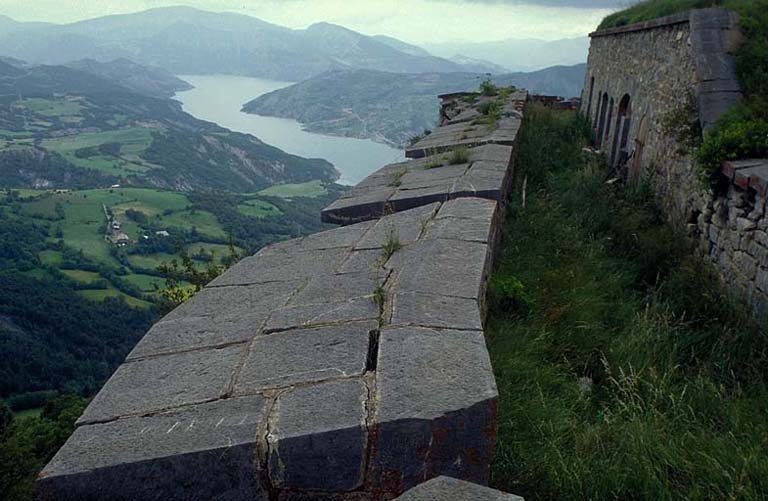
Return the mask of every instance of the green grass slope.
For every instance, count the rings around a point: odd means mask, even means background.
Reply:
[[[762,499],[768,490],[768,337],[724,295],[717,282],[686,248],[683,238],[665,225],[646,186],[625,190],[605,183],[605,167],[581,157],[588,130],[575,116],[534,108],[526,115],[518,155],[515,194],[522,192],[521,180],[528,177],[526,207],[517,194],[509,210],[499,262],[490,282],[488,342],[500,394],[497,444],[492,467],[492,486],[533,499]]]

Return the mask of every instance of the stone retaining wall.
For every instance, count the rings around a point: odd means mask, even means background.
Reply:
[[[381,187],[394,168],[388,165],[361,183],[344,201],[325,209],[341,222],[354,224],[269,246],[231,268],[152,327],[85,410],[73,435],[40,474],[37,484],[38,499],[390,499],[431,478],[443,475],[487,484],[495,433],[498,395],[484,339],[485,289],[492,264],[522,108],[520,100],[503,117],[505,130],[474,125],[475,147],[462,163],[447,164],[439,155],[428,165],[423,161],[393,167],[407,171],[394,191]],[[453,146],[443,141],[439,151],[450,151]],[[494,144],[505,133],[505,145]],[[452,148],[466,147],[461,139]]]
[[[657,201],[674,225],[688,232],[703,259],[711,262],[729,291],[749,304],[760,318],[768,318],[768,239],[765,232],[768,228],[764,213],[767,172],[764,161],[754,160],[728,163],[724,166],[722,195],[703,189],[695,173],[693,160],[680,129],[688,122],[698,122],[705,132],[741,95],[731,54],[740,39],[737,14],[725,9],[700,9],[643,23],[593,32],[581,110],[593,125],[593,143],[606,157],[616,176],[635,182],[645,177],[654,184]]]
[[[592,33],[586,80],[582,97],[581,110],[593,125],[594,145],[601,150],[618,173],[632,180],[651,177],[657,190],[657,200],[673,221],[681,226],[691,221],[707,202],[703,197],[694,172],[692,159],[677,135],[680,126],[675,124],[675,118],[691,121],[698,119],[704,129],[709,128],[723,112],[741,98],[730,51],[738,41],[737,16],[731,11],[720,9],[701,9],[644,23],[599,31]]]

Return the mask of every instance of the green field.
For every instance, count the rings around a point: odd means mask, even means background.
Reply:
[[[60,251],[50,250],[46,250],[39,252],[38,256],[43,265],[47,265],[56,266],[62,263],[63,256]]]
[[[67,116],[78,116],[83,108],[81,101],[73,101],[64,99],[26,98],[15,103],[16,106],[22,106],[36,114],[50,117]]]
[[[175,212],[169,215],[165,215],[160,218],[160,224],[169,228],[184,228],[188,229],[195,228],[200,234],[207,235],[211,237],[220,238],[226,237],[227,233],[212,213],[206,211],[196,210],[185,210],[183,211]]]
[[[143,163],[138,156],[142,152],[152,143],[152,137],[150,129],[134,127],[101,132],[83,133],[76,135],[57,138],[49,138],[42,141],[42,147],[60,154],[73,164],[85,168],[93,169],[114,175],[124,175],[149,170],[150,166]],[[79,157],[74,153],[78,150],[85,148],[97,147],[109,143],[121,143],[120,152],[130,156],[130,160],[104,155],[97,155],[86,158]]]
[[[98,281],[102,279],[99,273],[81,270],[68,269],[64,269],[60,271],[66,276],[71,279],[84,284],[90,284]]]
[[[254,217],[267,217],[276,215],[280,215],[283,213],[279,208],[268,202],[258,199],[250,199],[245,201],[237,206],[238,210],[244,215]]]
[[[230,249],[228,245],[207,243],[203,242],[196,242],[198,243],[189,244],[185,249],[188,254],[194,257],[194,255],[199,254],[201,250],[209,254],[212,252],[219,262],[224,258],[230,255]],[[244,251],[242,248],[235,246],[234,250],[241,256]]]
[[[128,305],[140,308],[148,308],[152,305],[146,301],[132,297],[116,289],[112,286],[105,289],[80,290],[76,292],[87,299],[94,301],[102,301],[107,298],[123,298]]]
[[[22,204],[23,214],[33,217],[37,216],[52,219],[57,217],[57,206],[63,211],[64,219],[54,222],[55,226],[61,227],[65,243],[75,249],[82,250],[85,255],[98,261],[113,265],[117,264],[110,253],[111,244],[105,240],[101,231],[105,221],[102,205],[112,208],[115,218],[124,225],[124,231],[135,239],[139,237],[139,227],[124,216],[129,207],[142,212],[149,216],[159,216],[154,219],[159,225],[171,228],[176,227],[186,229],[197,226],[199,233],[221,238],[226,234],[213,215],[204,211],[196,211],[193,215],[186,208],[190,203],[186,196],[181,193],[141,188],[110,189],[84,190],[66,193],[51,193],[46,196]],[[166,215],[162,214],[167,211],[180,211]]]
[[[128,260],[131,265],[138,268],[153,270],[165,262],[166,263],[174,259],[178,260],[178,256],[166,253],[154,253],[156,254],[142,255],[135,254],[128,256]]]
[[[328,193],[321,181],[318,180],[295,184],[282,184],[274,185],[257,193],[261,195],[277,197],[281,198],[308,197],[312,198],[322,196]]]
[[[123,280],[135,286],[144,292],[151,293],[155,291],[155,285],[161,288],[165,286],[165,280],[162,278],[154,276],[141,274],[130,274],[123,277]]]

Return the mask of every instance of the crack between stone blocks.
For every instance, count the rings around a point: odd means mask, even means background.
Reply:
[[[280,386],[253,389],[253,390],[240,391],[227,398],[237,398],[255,395],[263,395],[270,392],[286,392],[298,388],[303,388],[310,387],[329,382],[352,380],[357,380],[364,376],[365,372],[362,373],[350,374],[339,376],[332,376],[314,380],[290,383]]]
[[[327,327],[341,326],[356,323],[376,321],[378,317],[370,317],[366,318],[359,318],[330,321],[323,321],[315,323],[308,323],[299,325],[295,325],[287,327],[266,329],[264,331],[264,335],[274,334],[298,330],[303,330]],[[369,296],[363,296],[362,299],[370,298],[370,294]],[[310,322],[315,320],[313,318]]]
[[[237,341],[225,342],[217,344],[190,348],[173,351],[149,354],[126,359],[121,365],[131,364],[144,361],[152,360],[169,356],[194,353],[202,352],[206,351],[223,349],[239,345],[245,345],[251,342],[253,339],[246,339]],[[257,330],[257,332],[261,329],[261,325]]]
[[[269,501],[277,501],[279,496],[279,489],[272,484],[269,467],[270,442],[269,440],[273,427],[273,421],[279,417],[275,414],[279,411],[279,400],[282,395],[291,390],[277,390],[272,392],[272,399],[270,407],[266,415],[262,429],[257,431],[257,458],[260,462],[261,470],[261,477],[267,490]]]
[[[376,404],[375,395],[376,373],[373,371],[366,374],[363,378],[363,383],[366,388],[365,423],[366,433],[365,456],[365,463],[363,473],[362,489],[366,489],[371,481],[370,474],[372,467],[378,441],[378,429],[375,423]]]

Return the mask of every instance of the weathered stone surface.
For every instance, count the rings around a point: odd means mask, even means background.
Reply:
[[[262,256],[258,255],[243,259],[210,283],[207,287],[215,287],[237,285],[248,285],[280,281],[292,281],[298,279],[304,279],[332,272],[346,257],[349,249],[342,247],[323,250],[317,250],[298,252],[287,254],[275,253]]]
[[[236,366],[244,354],[246,345],[242,344],[225,348],[204,350],[151,358],[123,364],[116,371],[93,400],[78,421],[78,425],[109,420],[124,416],[146,414],[177,407],[214,400],[222,397],[229,391]]]
[[[487,245],[480,243],[455,240],[434,239],[421,242],[405,252],[407,256],[397,279],[397,292],[415,292],[477,299],[483,291],[483,285],[488,270]]]
[[[54,473],[39,484],[48,497],[105,498],[223,498],[351,500],[389,499],[426,478],[446,474],[483,482],[487,476],[495,428],[496,392],[482,333],[484,290],[499,223],[498,204],[509,184],[513,147],[490,144],[469,150],[466,163],[450,165],[446,157],[419,160],[383,167],[335,205],[353,211],[336,214],[347,223],[358,217],[367,221],[275,244],[241,261],[155,325],[87,408],[74,437],[48,469]],[[517,124],[503,124],[493,133],[476,127],[467,137],[517,134]],[[503,110],[507,117],[520,121],[520,111],[512,105]],[[111,448],[124,448],[110,460],[105,459]],[[115,486],[128,482],[130,486],[115,493]],[[136,442],[123,445],[136,434]]]
[[[264,329],[266,333],[284,330],[349,322],[367,320],[377,320],[380,315],[379,308],[375,303],[372,297],[360,297],[341,302],[290,306],[282,308],[273,312]]]
[[[396,499],[398,501],[442,501],[446,500],[457,501],[524,501],[521,497],[476,484],[445,476],[441,476],[427,481],[411,489]]]
[[[362,375],[366,368],[371,331],[377,330],[378,326],[377,322],[361,322],[323,327],[283,331],[257,337],[253,342],[235,385],[235,392],[240,395],[270,388],[278,388],[297,384],[358,375]]]
[[[513,147],[496,144],[489,144],[470,149],[468,153],[468,164],[450,165],[450,154],[443,154],[388,166],[372,175],[346,195],[322,211],[323,221],[341,224],[347,224],[380,217],[389,212],[400,212],[434,203],[462,197],[481,197],[502,201],[506,196],[512,172],[512,160]],[[385,190],[375,187],[360,187],[368,182],[378,183],[386,177],[392,185]],[[517,127],[504,129],[500,133],[517,135]],[[386,176],[381,175],[382,170],[387,172]]]
[[[368,388],[361,379],[328,382],[306,387],[299,387],[280,394],[270,419],[269,433],[267,437],[269,448],[269,475],[272,485],[279,489],[316,490],[331,492],[348,491],[358,488],[363,481],[367,440],[365,423],[367,412]]]
[[[402,325],[473,330],[482,330],[483,322],[477,300],[446,296],[417,293],[396,293],[393,298],[391,325]]]
[[[172,499],[176,498],[267,499],[268,492],[256,474],[256,440],[259,428],[265,417],[266,401],[259,396],[214,401],[147,417],[123,419],[113,422],[79,427],[41,473],[37,486],[38,499],[49,500],[115,499]]]
[[[302,283],[298,281],[264,283],[256,286],[213,287],[205,289],[167,315],[163,320],[154,325],[129,355],[128,359],[242,342],[252,339],[259,331],[273,310],[284,305]]]
[[[449,475],[481,483],[487,483],[488,468],[495,432],[497,390],[483,336],[479,331],[437,330],[417,328],[383,328],[380,335],[376,385],[377,405],[375,417],[377,442],[371,464],[371,480],[377,488],[399,493],[432,476]]]
[[[433,218],[439,207],[439,203],[432,203],[404,212],[398,212],[379,220],[371,230],[355,244],[355,250],[374,249],[381,249],[389,242],[396,241],[401,245],[406,245],[414,242],[420,237],[427,222]]]
[[[386,280],[388,273],[383,270],[379,270],[371,272],[363,272],[329,275],[315,277],[290,300],[290,305],[300,305],[343,302],[360,297],[370,297],[376,288]]]

